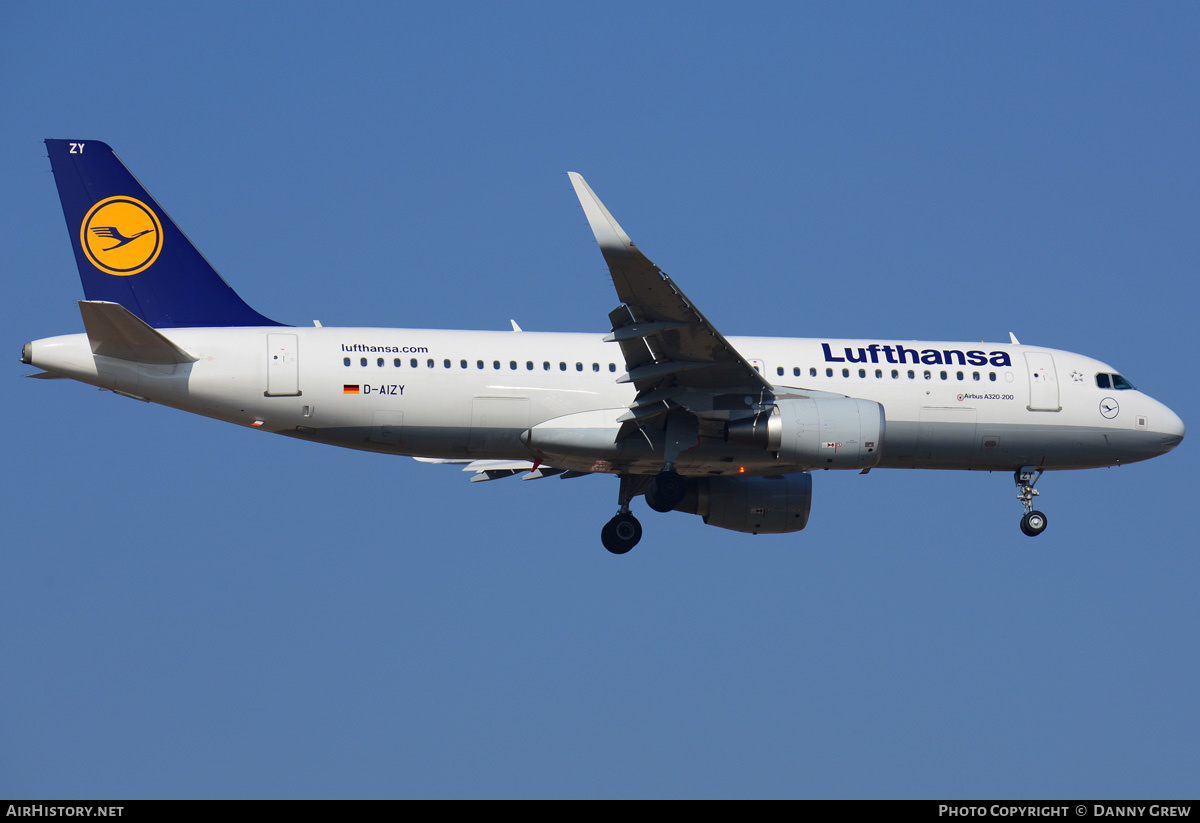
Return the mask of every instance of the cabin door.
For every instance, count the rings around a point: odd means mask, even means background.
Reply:
[[[1030,401],[1027,408],[1032,411],[1047,411],[1056,412],[1061,410],[1059,399],[1059,390],[1053,356],[1047,352],[1026,352],[1025,356],[1028,368],[1030,396]]]
[[[300,396],[301,392],[298,387],[298,336],[294,334],[267,334],[267,385],[266,396]]]

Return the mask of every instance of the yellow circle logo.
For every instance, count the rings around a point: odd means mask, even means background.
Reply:
[[[162,248],[162,226],[154,211],[139,200],[126,196],[116,196],[99,201],[86,214],[81,227],[81,245],[90,262],[101,270],[112,275],[127,276],[139,273],[154,263]]]

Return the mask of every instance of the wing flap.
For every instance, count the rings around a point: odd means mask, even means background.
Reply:
[[[414,457],[416,461],[432,464],[461,465],[463,472],[472,472],[473,476],[469,478],[469,482],[484,482],[522,474],[522,480],[534,480],[558,475],[575,477],[588,472],[573,472],[547,465],[543,462],[535,463],[529,460],[507,460],[499,459],[477,460],[470,459]]]

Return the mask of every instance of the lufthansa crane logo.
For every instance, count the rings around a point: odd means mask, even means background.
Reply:
[[[80,233],[81,245],[90,262],[105,273],[120,276],[130,276],[143,271],[155,262],[162,248],[162,227],[157,215],[144,203],[130,196],[116,196],[107,198],[95,204],[88,212],[82,222]]]

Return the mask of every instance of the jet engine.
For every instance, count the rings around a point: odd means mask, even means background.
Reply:
[[[786,533],[802,530],[807,523],[811,506],[812,478],[808,472],[783,476],[767,477],[707,477],[687,480],[688,491],[676,510],[700,515],[706,524],[744,533]]]
[[[863,469],[878,465],[882,455],[881,448],[885,425],[884,408],[877,402],[854,398],[798,398],[778,401],[770,411],[764,411],[754,416],[730,421],[726,429],[727,442],[775,452],[782,463],[812,468],[835,469]]]

